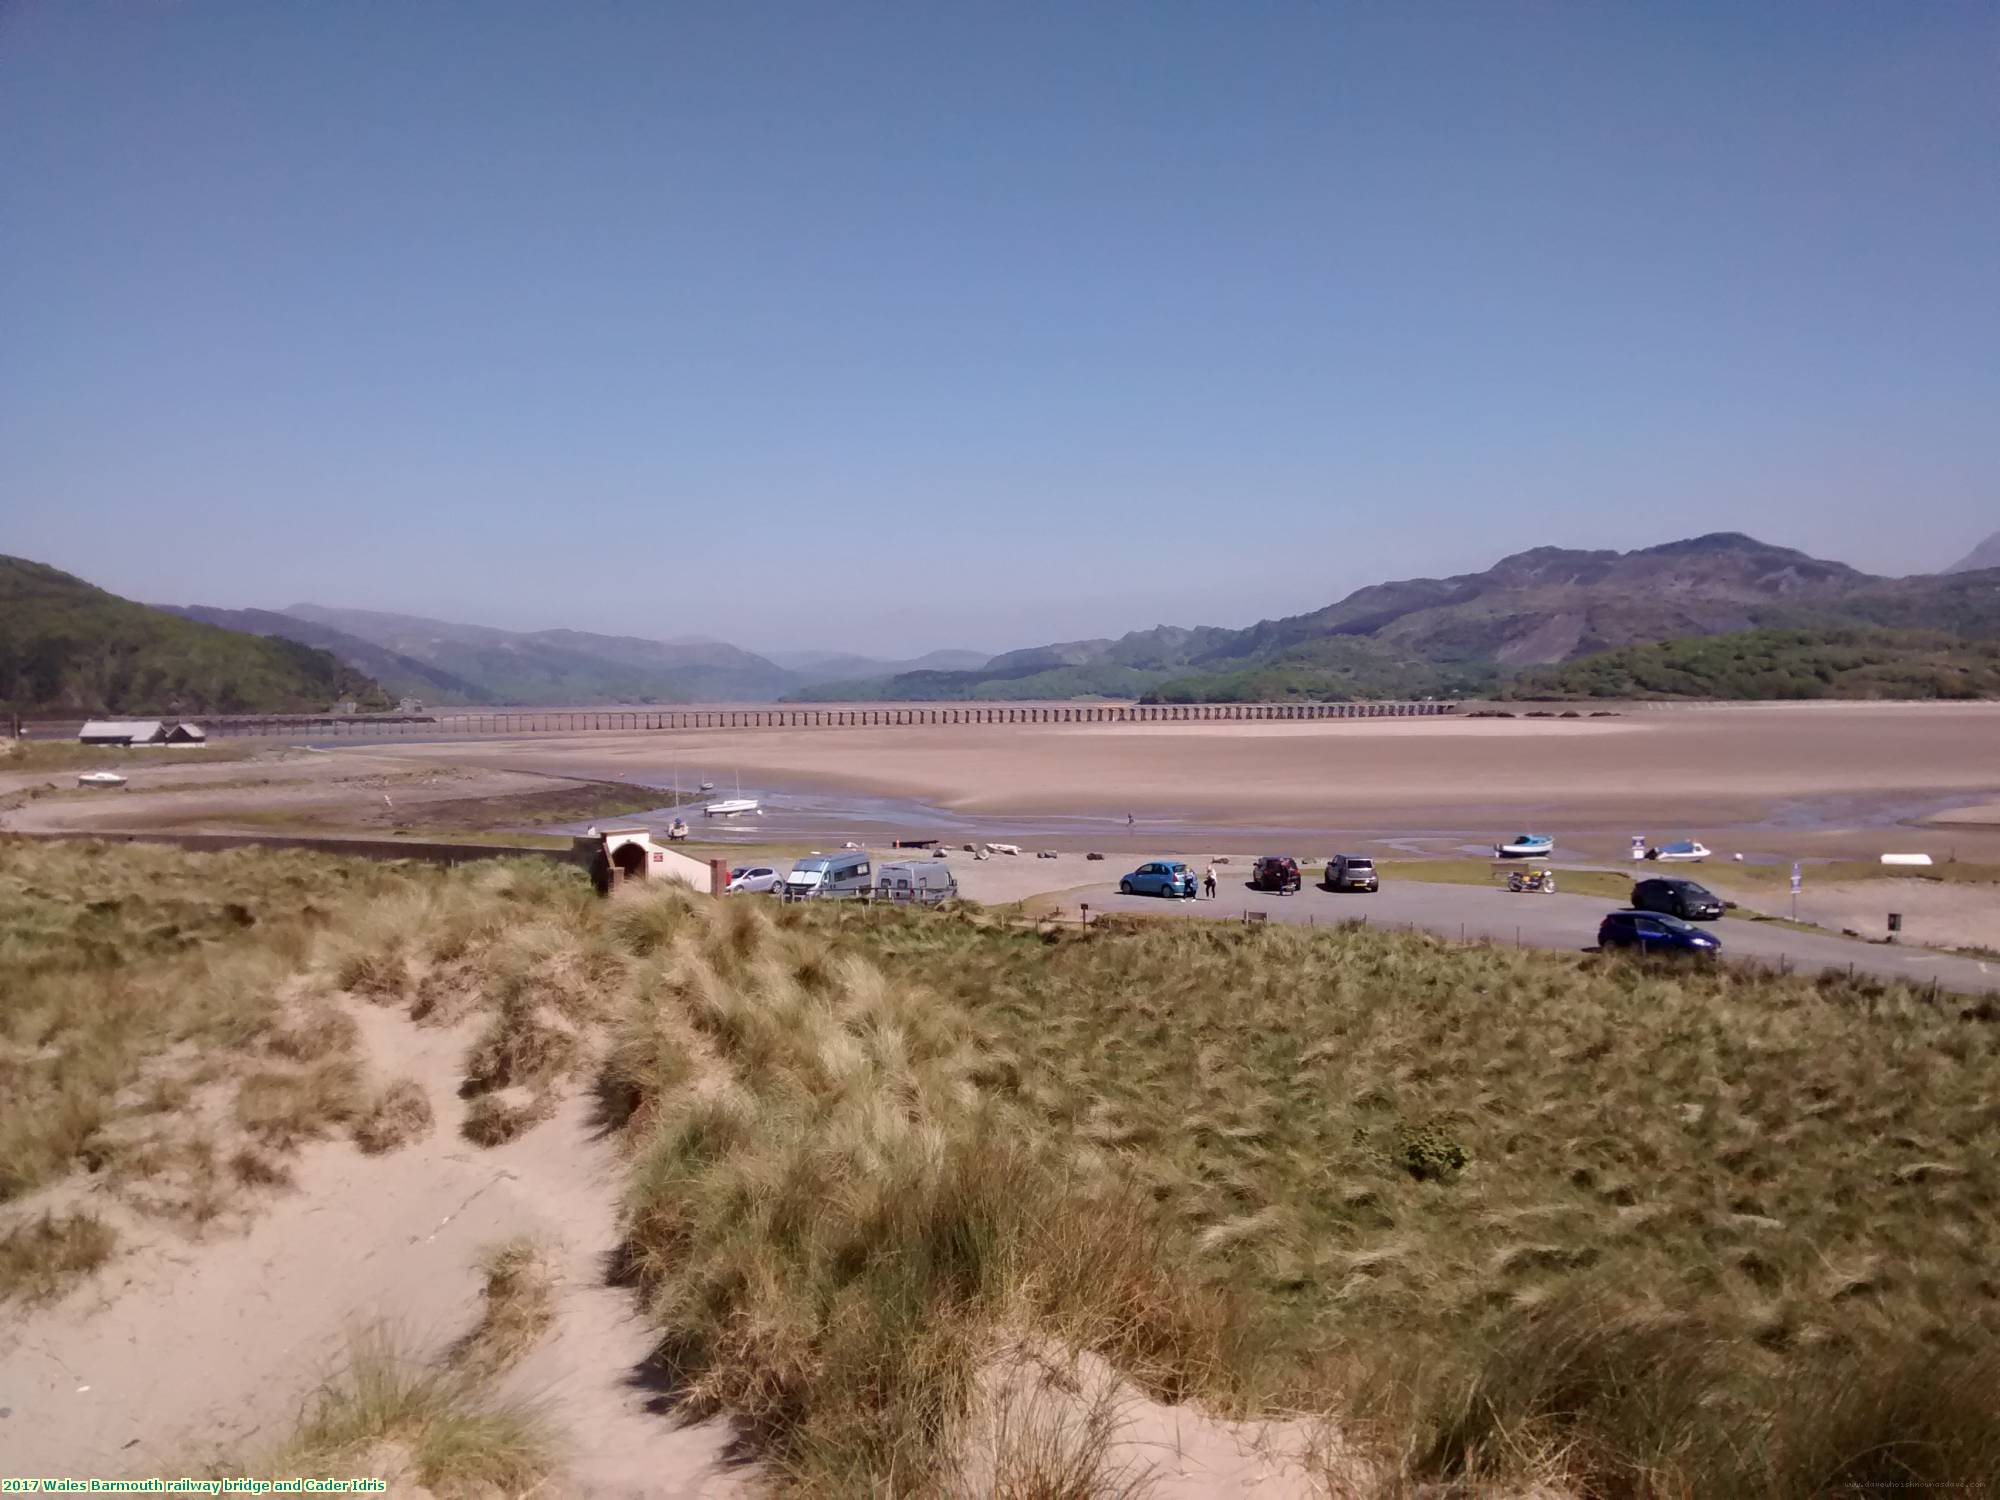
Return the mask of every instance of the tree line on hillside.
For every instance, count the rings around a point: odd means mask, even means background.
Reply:
[[[1605,698],[1731,699],[1972,699],[2000,695],[2000,641],[1968,641],[1947,633],[1850,627],[1834,629],[1763,629],[1626,647],[1519,674],[1501,690],[1504,698],[1554,700]]]
[[[338,701],[351,700],[364,710],[389,707],[387,696],[375,682],[325,652],[287,640],[245,634],[189,620],[118,597],[44,564],[0,557],[0,701],[12,711],[74,714],[144,713],[322,712]]]

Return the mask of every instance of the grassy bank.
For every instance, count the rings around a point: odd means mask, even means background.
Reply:
[[[528,828],[543,824],[599,821],[673,806],[675,793],[652,788],[615,786],[603,783],[559,783],[542,790],[416,805],[401,811],[392,820],[397,831],[433,835],[470,831],[498,832]],[[695,793],[682,793],[683,802],[695,801]]]
[[[330,931],[423,874],[381,864],[251,852],[196,856],[161,847],[0,840],[0,1215],[0,1297],[50,1297],[109,1258],[121,1223],[149,1219],[197,1232],[248,1207],[257,1194],[286,1182],[285,1156],[303,1141],[348,1130],[389,1143],[374,1087],[359,1060],[354,1023],[338,1006],[324,956]],[[38,1193],[78,1188],[52,1215]]]
[[[1805,865],[1802,872],[1806,881],[1817,884],[1842,884],[1856,881],[1882,879],[1913,879],[1955,884],[2000,884],[2000,865],[1953,861],[1924,866],[1889,865],[1866,861],[1832,861]],[[1714,877],[1718,882],[1762,890],[1788,890],[1790,869],[1783,865],[1733,865],[1717,868]]]
[[[197,748],[152,748],[136,749],[87,745],[65,740],[0,740],[0,773],[80,771],[111,769],[120,771],[161,769],[190,764],[209,764],[251,759],[256,750],[241,743],[207,745]]]
[[[1559,1481],[1577,1494],[1813,1496],[1886,1483],[1986,1485],[2000,1468],[2000,1282],[1990,1264],[2000,1233],[2000,1048],[1990,1012],[1874,982],[1667,969],[1380,931],[1106,919],[1089,931],[1035,932],[972,912],[917,913],[702,900],[665,891],[598,902],[570,869],[306,871],[274,891],[292,858],[160,854],[120,901],[215,899],[176,918],[119,907],[119,962],[175,952],[219,975],[254,950],[266,978],[162,1022],[126,1010],[123,1060],[171,1055],[172,1027],[299,1079],[340,1059],[295,1007],[303,994],[466,1027],[467,1135],[487,1146],[533,1131],[565,1091],[590,1086],[630,1163],[621,1267],[659,1331],[658,1376],[689,1409],[733,1412],[769,1470],[800,1493],[967,1493],[966,1447],[996,1366],[1021,1347],[1093,1352],[1153,1396],[1238,1413],[1323,1412],[1405,1481]],[[9,909],[53,985],[91,918],[35,871]],[[10,1068],[47,1065],[47,1027],[8,1033]],[[16,1132],[44,1128],[58,1077],[32,1073],[43,1105],[0,1116]],[[274,1143],[287,1114],[244,1105]],[[78,897],[109,876],[88,869],[63,877]],[[257,899],[250,925],[226,910]]]
[[[637,1151],[631,1248],[677,1371],[699,1399],[751,1415],[807,1487],[837,1490],[860,1474],[922,1471],[927,1435],[964,1401],[993,1329],[1034,1325],[1112,1358],[1148,1388],[1241,1410],[1336,1408],[1414,1477],[1523,1479],[1546,1469],[1589,1493],[1810,1495],[1886,1476],[1966,1477],[2000,1457],[2000,1421],[1983,1405],[2000,1305],[1983,1250],[1997,1225],[1992,1029],[1878,984],[1674,972],[1348,928],[1331,934],[1114,921],[1092,936],[1032,934],[964,918],[728,908],[658,922],[666,1005],[632,1013],[611,1084]]]

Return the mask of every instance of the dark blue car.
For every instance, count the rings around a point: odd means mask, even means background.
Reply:
[[[1121,879],[1119,888],[1122,894],[1143,894],[1192,899],[1197,893],[1197,877],[1191,868],[1184,863],[1171,861],[1154,861],[1145,864]]]
[[[1602,921],[1598,934],[1598,946],[1604,950],[1627,949],[1641,952],[1714,956],[1720,951],[1721,942],[1716,936],[1674,916],[1655,911],[1626,910],[1608,914]]]

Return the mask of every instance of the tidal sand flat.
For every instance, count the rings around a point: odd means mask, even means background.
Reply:
[[[1567,834],[1590,853],[1615,854],[1632,834],[1764,830],[1766,843],[1799,853],[1872,856],[1899,825],[2000,794],[2000,704],[1815,704],[1630,711],[1616,718],[1468,719],[1113,725],[985,725],[615,734],[398,748],[401,756],[668,784],[675,771],[804,790],[914,799],[962,815],[1087,817],[1114,831],[1125,817],[1205,826],[1496,834],[1531,825]],[[1953,828],[1949,841],[1967,858],[2000,852],[2000,829]]]

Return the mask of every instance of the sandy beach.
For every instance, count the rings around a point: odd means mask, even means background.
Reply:
[[[1067,725],[966,725],[611,733],[335,746],[321,754],[278,747],[252,761],[196,766],[135,754],[130,789],[110,794],[77,791],[73,777],[0,772],[0,826],[29,831],[88,828],[279,831],[290,818],[319,829],[383,830],[418,815],[432,827],[534,827],[560,816],[525,817],[565,788],[694,788],[703,779],[765,799],[768,818],[752,823],[697,825],[727,842],[928,836],[1028,840],[1043,848],[1137,850],[1186,840],[1223,849],[1275,840],[1310,850],[1329,840],[1384,845],[1406,853],[1466,853],[1524,828],[1553,833],[1564,853],[1594,859],[1623,858],[1632,838],[1694,837],[1752,860],[1872,858],[1887,850],[1921,850],[1941,859],[2000,861],[2000,704],[1811,704],[1641,710],[1613,717]],[[514,822],[506,820],[505,798],[523,799]]]
[[[1631,835],[1722,837],[1761,855],[1864,856],[1911,842],[1885,834],[2000,793],[2000,705],[1842,705],[1694,708],[1593,719],[1454,719],[1206,724],[957,726],[620,734],[395,747],[399,759],[670,784],[673,777],[780,788],[913,799],[953,813],[993,818],[1082,817],[1101,822],[1099,843],[1120,835],[1127,812],[1139,822],[1346,832],[1374,837],[1496,837],[1526,826],[1555,832],[1580,851],[1609,857],[1625,850]],[[1974,859],[2000,853],[2000,828],[1932,824],[1918,838]]]

